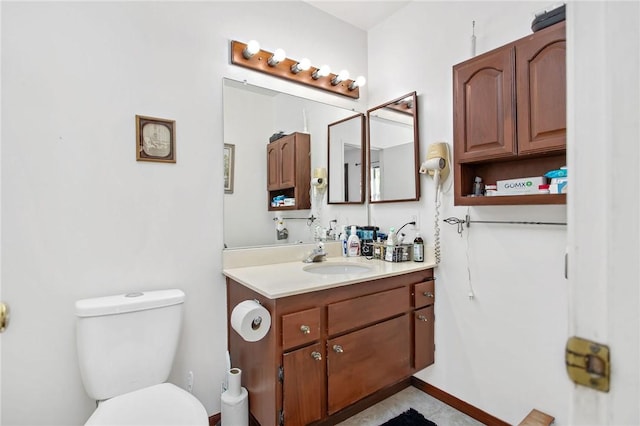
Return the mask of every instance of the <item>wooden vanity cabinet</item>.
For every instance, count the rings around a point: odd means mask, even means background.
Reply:
[[[475,176],[481,176],[485,183],[494,184],[498,180],[525,177],[540,176],[550,170],[566,165],[566,47],[565,22],[561,22],[501,47],[453,66],[454,115],[455,193],[454,201],[456,205],[523,204],[566,204],[566,195],[535,195],[484,197],[467,197],[471,193]]]
[[[256,342],[246,342],[230,327],[228,333],[229,349],[233,366],[242,369],[242,384],[249,392],[250,415],[261,425],[282,425],[291,426],[335,424],[343,412],[353,410],[355,403],[360,410],[376,402],[375,395],[409,378],[412,374],[434,362],[433,321],[416,323],[418,308],[433,307],[434,298],[416,303],[416,289],[426,285],[433,290],[433,269],[419,271],[320,291],[275,299],[269,299],[227,277],[228,319],[234,306],[246,299],[257,299],[272,315],[271,327],[266,337]]]
[[[310,135],[305,133],[293,133],[268,144],[267,149],[267,186],[269,210],[283,210],[310,209],[310,182],[311,178],[310,157]],[[281,194],[289,198],[295,198],[295,205],[274,207],[270,203],[272,198]]]

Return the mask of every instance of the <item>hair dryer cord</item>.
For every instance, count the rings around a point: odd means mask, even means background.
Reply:
[[[440,248],[440,229],[439,225],[440,205],[441,205],[440,198],[440,193],[441,189],[439,183],[436,187],[436,194],[434,221],[435,221],[434,226],[434,252],[436,264],[439,264],[441,259]]]

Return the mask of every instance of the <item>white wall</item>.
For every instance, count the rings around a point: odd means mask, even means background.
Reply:
[[[571,386],[564,369],[563,353],[567,329],[567,284],[563,276],[563,259],[566,243],[566,227],[475,224],[460,237],[455,227],[441,223],[442,264],[436,270],[437,303],[436,308],[436,363],[417,374],[419,378],[509,423],[517,423],[534,407],[554,415],[558,424],[567,424],[568,397]],[[548,6],[548,2],[413,2],[369,32],[369,96],[371,105],[379,104],[415,90],[419,93],[420,151],[423,160],[430,142],[453,141],[452,104],[452,65],[469,58],[472,21],[476,20],[477,54],[482,53],[529,34],[533,12]],[[463,218],[468,211],[473,220],[566,221],[566,206],[454,207],[450,178],[445,182],[440,219],[452,216]],[[392,226],[399,227],[417,214],[421,232],[428,244],[433,244],[434,190],[431,178],[421,175],[421,202],[371,206],[372,221],[384,229]],[[471,290],[476,295],[471,301],[467,295]],[[411,230],[406,237],[413,239]]]
[[[239,3],[212,2],[60,3],[2,2],[2,296],[13,308],[13,324],[2,336],[2,425],[83,424],[95,406],[84,393],[77,369],[74,327],[74,303],[76,299],[137,290],[178,287],[186,292],[184,332],[170,381],[184,387],[188,370],[195,373],[194,393],[204,404],[209,414],[220,412],[219,390],[225,367],[226,333],[224,280],[221,272],[222,226],[222,77],[228,77],[291,92],[353,108],[366,104],[366,92],[359,101],[346,100],[229,65],[229,41],[258,39],[268,51],[282,45],[293,59],[308,55],[314,64],[327,63],[351,69],[354,74],[366,74],[366,34],[301,2]],[[135,162],[135,113],[177,120],[177,164]]]

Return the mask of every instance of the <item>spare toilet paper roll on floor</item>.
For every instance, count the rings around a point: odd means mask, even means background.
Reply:
[[[221,426],[248,426],[248,391],[243,387],[241,387],[241,370],[237,368],[233,368],[228,371],[228,387],[226,391],[222,393],[221,400]]]
[[[269,330],[271,322],[271,316],[267,310],[255,300],[245,300],[234,307],[231,316],[231,326],[243,339],[249,342],[255,342],[265,337]]]

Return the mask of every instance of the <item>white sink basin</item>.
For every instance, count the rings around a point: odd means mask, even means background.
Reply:
[[[371,271],[370,267],[366,265],[357,264],[349,263],[315,263],[303,267],[303,270],[307,272],[319,274],[359,274]]]

